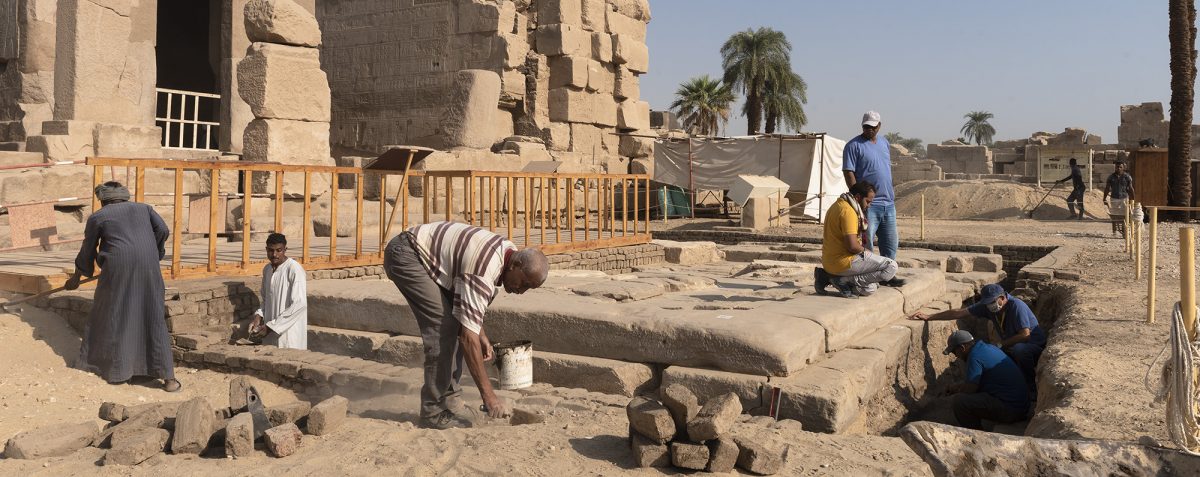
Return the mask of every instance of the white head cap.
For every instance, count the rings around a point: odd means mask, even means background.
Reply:
[[[877,127],[881,123],[881,118],[879,113],[875,111],[867,111],[863,116],[862,121],[862,125],[873,127]]]

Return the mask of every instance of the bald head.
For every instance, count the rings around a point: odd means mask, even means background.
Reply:
[[[528,290],[540,287],[546,280],[549,268],[548,260],[540,250],[532,248],[526,248],[513,254],[503,276],[502,281],[506,291],[510,293],[521,294]]]

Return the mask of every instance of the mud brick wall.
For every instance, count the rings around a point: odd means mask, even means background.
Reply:
[[[590,270],[601,271],[614,274],[631,272],[633,267],[660,264],[664,262],[664,250],[661,246],[654,244],[639,245],[554,255],[548,256],[551,269],[566,270]]]

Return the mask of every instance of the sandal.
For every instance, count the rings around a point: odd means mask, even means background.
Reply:
[[[177,392],[181,390],[182,386],[180,382],[176,379],[171,379],[167,380],[164,380],[163,387],[164,391],[171,393]]]

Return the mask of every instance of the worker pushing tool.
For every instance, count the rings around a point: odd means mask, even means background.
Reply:
[[[1079,167],[1075,158],[1070,158],[1069,163],[1071,170],[1070,174],[1066,177],[1055,182],[1057,183],[1072,182],[1073,189],[1066,199],[1071,215],[1071,219],[1083,220],[1085,211],[1084,208],[1084,196],[1086,188],[1081,167]],[[1078,214],[1075,213],[1078,208]]]

